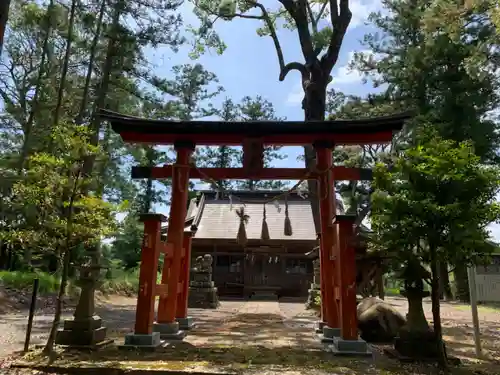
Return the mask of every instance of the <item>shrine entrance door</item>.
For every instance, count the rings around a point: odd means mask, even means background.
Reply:
[[[245,269],[245,287],[249,293],[260,291],[278,291],[283,287],[280,283],[281,265],[278,261],[278,257],[267,253],[249,253],[246,258]]]

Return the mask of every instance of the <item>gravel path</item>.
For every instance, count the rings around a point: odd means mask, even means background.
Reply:
[[[282,324],[295,331],[294,336],[283,337],[281,345],[276,342],[278,346],[291,344],[300,338],[294,337],[310,330],[315,319],[310,312],[305,312],[303,302],[291,301],[271,302],[223,301],[221,307],[216,310],[191,309],[190,314],[202,325],[215,331],[215,335],[208,335],[207,339],[218,341],[216,334],[220,333],[221,341],[226,329],[249,331],[252,323],[253,329],[260,324],[252,316],[281,316]],[[103,319],[109,331],[109,336],[121,340],[125,333],[132,331],[135,314],[136,298],[113,297],[107,300],[102,300],[98,303],[97,312]],[[472,320],[469,306],[460,304],[443,302],[441,305],[443,326],[448,329],[446,341],[463,341],[472,345]],[[16,313],[0,314],[0,369],[2,359],[14,352],[22,349],[24,340],[28,311],[21,311]],[[483,338],[487,350],[496,350],[500,339],[500,310],[480,308],[479,313]],[[43,344],[47,336],[53,316],[51,311],[38,312],[34,321],[31,344]],[[401,312],[406,313],[407,305],[406,300],[402,298],[390,297],[385,299],[398,308]],[[428,318],[432,318],[430,301],[424,301],[424,310]],[[255,339],[261,338],[265,341],[276,341],[277,334],[272,338],[265,338],[256,334]],[[63,318],[71,318],[71,310],[64,312]],[[245,317],[242,321],[238,321],[239,317]]]

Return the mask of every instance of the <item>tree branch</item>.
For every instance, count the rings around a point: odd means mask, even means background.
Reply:
[[[296,2],[293,0],[279,0],[288,12],[296,24],[297,29],[302,52],[307,65],[312,65],[316,59],[316,54],[315,54],[311,35],[309,29],[309,25],[307,13],[307,0],[297,0]]]
[[[338,59],[342,42],[352,17],[352,14],[349,8],[349,0],[340,0],[340,14],[339,11],[337,0],[329,0],[330,6],[330,15],[332,26],[332,35],[328,49],[326,53],[321,60],[321,66],[324,73],[329,74]]]
[[[303,82],[309,78],[309,74],[307,69],[305,65],[298,62],[291,62],[286,65],[282,68],[280,73],[279,80],[282,81],[285,79],[287,74],[292,70],[298,70],[301,74],[302,80]]]

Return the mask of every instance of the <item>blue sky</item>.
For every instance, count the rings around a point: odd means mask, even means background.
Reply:
[[[290,120],[303,120],[303,112],[301,107],[302,91],[298,72],[291,72],[283,83],[278,80],[279,68],[273,43],[270,37],[259,37],[255,30],[261,25],[259,20],[235,19],[231,21],[217,21],[216,29],[228,47],[222,55],[218,55],[214,52],[203,55],[199,60],[207,70],[216,74],[225,90],[213,103],[219,105],[227,96],[237,101],[247,95],[253,97],[259,95],[273,103],[277,114]],[[363,95],[373,91],[370,84],[363,85],[360,76],[357,72],[349,72],[346,66],[353,52],[365,50],[360,42],[366,32],[374,29],[365,25],[369,12],[380,9],[380,2],[367,0],[350,0],[353,17],[342,47],[340,58],[332,73],[333,77],[332,87],[349,94]],[[188,47],[174,54],[168,47],[147,51],[147,56],[155,68],[155,73],[166,78],[171,75],[170,70],[175,64],[193,63],[188,56]],[[296,31],[279,30],[279,37],[285,57],[285,62],[297,61],[303,62]],[[275,166],[289,167],[299,166],[296,157],[302,152],[301,148],[289,147],[283,150],[289,157],[279,162]],[[192,12],[192,3],[186,3],[183,7],[182,15],[186,23],[197,24],[196,16]]]
[[[207,53],[198,60],[206,69],[216,74],[226,91],[213,101],[213,105],[218,105],[228,96],[237,102],[246,95],[253,96],[260,95],[273,103],[277,114],[290,120],[303,120],[303,112],[301,107],[302,93],[298,72],[291,72],[283,83],[278,81],[279,69],[275,49],[270,37],[260,37],[255,33],[260,21],[244,19],[236,19],[231,21],[218,21],[215,28],[228,47],[222,56],[215,53]],[[365,34],[376,30],[368,23],[367,18],[371,12],[382,10],[380,0],[350,0],[350,6],[353,17],[344,40],[339,59],[332,73],[333,79],[331,87],[348,94],[364,96],[375,90],[370,83],[364,84],[358,72],[349,70],[347,66],[354,52],[367,51],[361,42]],[[187,48],[175,53],[166,47],[146,51],[147,58],[155,67],[156,74],[163,77],[171,77],[171,68],[176,64],[194,63],[189,57]],[[296,31],[279,30],[278,33],[286,62],[296,61],[303,62],[300,50]],[[302,147],[284,147],[283,152],[289,157],[276,163],[275,167],[302,167],[303,163],[296,160],[302,152]],[[183,5],[182,14],[186,24],[197,24],[190,2]],[[492,236],[500,243],[500,225],[491,225]],[[155,210],[168,215],[169,206],[158,206]]]

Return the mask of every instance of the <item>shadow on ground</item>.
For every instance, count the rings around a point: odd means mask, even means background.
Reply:
[[[449,327],[443,326],[443,335],[449,351],[452,354],[462,359],[473,361],[477,360],[475,349],[473,326],[457,326]],[[500,365],[500,325],[489,325],[481,328],[481,344],[484,357],[483,359]]]

